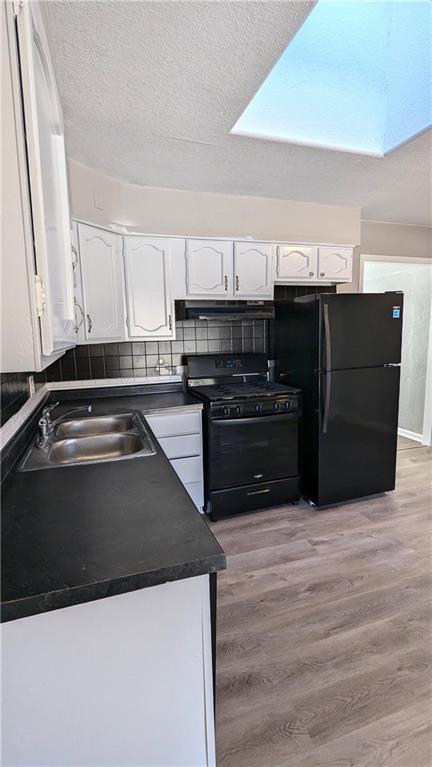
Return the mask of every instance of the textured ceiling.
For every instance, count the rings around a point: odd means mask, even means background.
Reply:
[[[110,175],[138,184],[191,190],[263,196],[363,207],[363,218],[431,226],[431,180],[432,130],[422,135],[382,159],[230,135],[230,130],[315,3],[286,0],[190,0],[77,2],[64,0],[47,4],[50,35],[65,119],[68,156]]]

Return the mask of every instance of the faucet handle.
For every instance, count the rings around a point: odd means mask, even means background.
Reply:
[[[44,407],[42,412],[42,416],[45,416],[49,414],[53,409],[59,405],[59,403],[58,401],[48,406]]]

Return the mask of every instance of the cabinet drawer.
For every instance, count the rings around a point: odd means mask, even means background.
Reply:
[[[297,502],[300,496],[299,489],[299,477],[297,476],[262,484],[253,484],[210,493],[210,516],[212,520],[217,520],[234,514],[245,513],[282,504]]]
[[[199,482],[190,483],[185,485],[185,488],[199,511],[203,514],[203,506],[204,502],[203,493],[203,484],[201,481]]]
[[[146,417],[149,424],[155,435],[158,439],[166,437],[176,436],[188,434],[199,434],[201,431],[201,411],[196,412],[165,415],[150,415]]]
[[[200,434],[187,434],[189,435],[174,436],[162,438],[159,439],[159,443],[166,455],[170,459],[175,459],[193,456],[201,456],[201,438]]]
[[[184,485],[202,481],[202,462],[201,457],[196,457],[191,457],[176,459],[171,461],[171,464]]]

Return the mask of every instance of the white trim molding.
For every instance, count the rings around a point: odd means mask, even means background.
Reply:
[[[419,434],[399,427],[398,430],[398,435],[407,439],[422,443],[422,434]]]

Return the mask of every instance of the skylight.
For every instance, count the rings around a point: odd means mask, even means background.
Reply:
[[[231,131],[236,134],[377,156],[382,156],[432,125],[432,0],[404,0],[397,2],[389,0],[320,0],[308,17]]]

